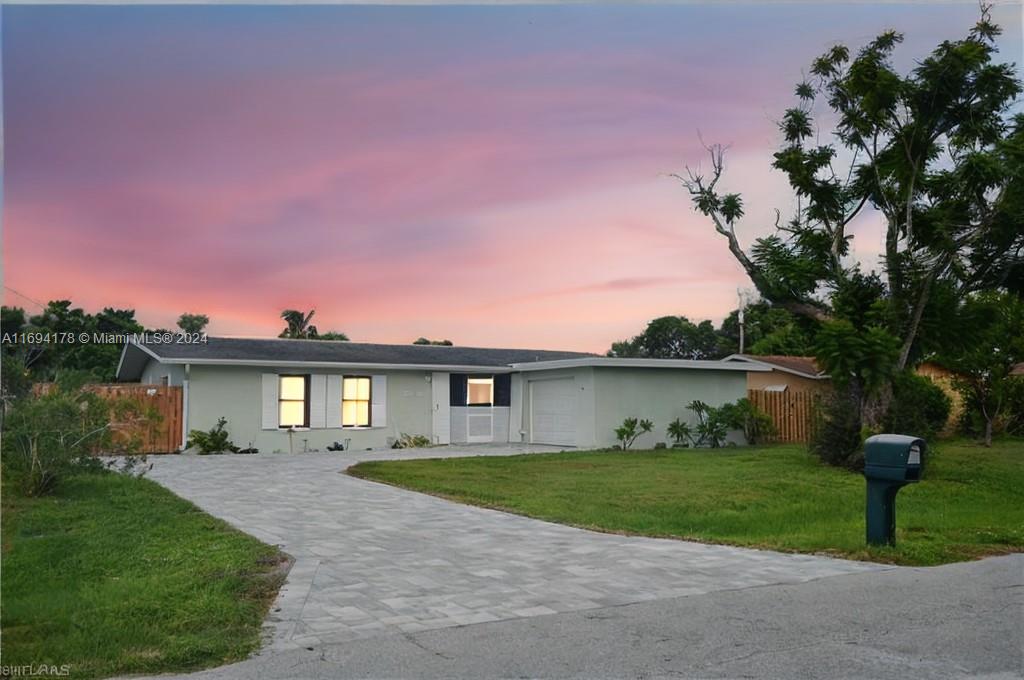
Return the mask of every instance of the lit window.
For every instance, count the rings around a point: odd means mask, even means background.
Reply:
[[[493,402],[493,392],[494,382],[493,378],[469,378],[467,382],[467,406],[492,406]]]
[[[344,377],[343,382],[342,407],[342,427],[361,427],[370,425],[371,381],[370,377]]]
[[[294,427],[308,427],[307,391],[308,376],[290,376],[282,375],[279,379],[279,427],[283,428]]]

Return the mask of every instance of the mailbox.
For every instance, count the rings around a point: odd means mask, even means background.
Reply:
[[[864,452],[865,460],[864,473],[867,485],[866,506],[866,525],[867,543],[875,545],[895,545],[895,496],[903,486],[920,481],[926,454],[926,444],[924,440],[911,436],[891,434],[880,434],[866,439]]]

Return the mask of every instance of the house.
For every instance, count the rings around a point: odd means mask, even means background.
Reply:
[[[751,371],[748,375],[747,389],[752,390],[761,390],[777,392],[792,391],[821,391],[830,388],[830,378],[820,370],[815,359],[811,357],[797,356],[733,354],[722,360],[728,362],[738,362],[761,367],[766,371]]]
[[[615,444],[613,429],[629,416],[653,419],[656,430],[636,443],[641,447],[665,440],[665,428],[674,418],[693,418],[684,406],[697,399],[716,406],[746,396],[748,373],[770,370],[756,364],[738,362],[607,358],[586,353],[419,345],[390,345],[308,340],[211,338],[204,344],[127,343],[117,368],[117,380],[182,387],[182,431],[212,428],[222,416],[235,444],[256,446],[260,451],[322,449],[333,442],[349,440],[352,448],[383,448],[402,434],[425,435],[436,443],[519,442],[590,448]]]

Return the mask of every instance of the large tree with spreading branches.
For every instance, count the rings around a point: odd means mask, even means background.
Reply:
[[[818,357],[837,383],[853,395],[866,425],[877,426],[885,415],[891,375],[906,368],[930,343],[925,330],[971,292],[996,288],[1024,291],[1024,114],[1012,112],[1022,88],[1013,65],[996,61],[999,28],[991,22],[988,8],[983,6],[980,20],[963,39],[943,42],[904,76],[893,68],[891,58],[903,34],[886,31],[855,53],[838,44],[812,63],[809,77],[795,87],[796,104],[778,121],[783,140],[771,166],[787,176],[795,198],[790,214],[775,211],[773,232],[744,249],[736,232],[745,214],[741,194],[721,192],[725,147],[709,145],[710,170],[690,169],[679,175],[698,212],[708,217],[763,298],[818,325]],[[882,272],[876,273],[852,258],[850,227],[855,217],[873,208],[886,220]],[[817,120],[827,121],[832,133],[820,131]]]

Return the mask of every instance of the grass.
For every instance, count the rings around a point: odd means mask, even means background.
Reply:
[[[349,474],[464,502],[600,531],[676,538],[794,552],[820,553],[862,560],[912,565],[934,565],[1024,550],[1024,441],[1000,441],[989,450],[963,441],[941,442],[931,449],[923,482],[905,487],[897,498],[897,544],[895,548],[866,548],[864,519],[865,483],[861,475],[823,466],[799,445],[711,450],[678,450],[586,452],[360,463]]]
[[[105,677],[116,674],[190,670],[242,659],[258,648],[262,621],[283,579],[286,556],[210,516],[151,481],[109,473],[72,476],[53,497],[22,498],[7,484],[3,490],[2,656],[4,665],[71,665],[71,678]]]

